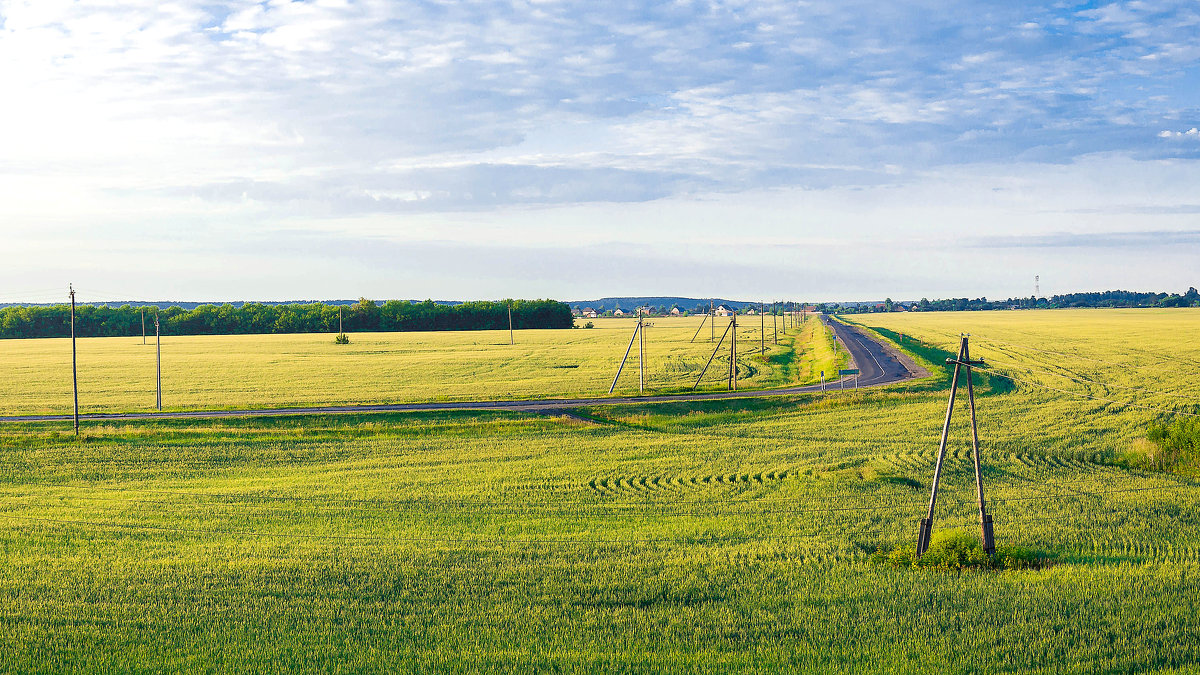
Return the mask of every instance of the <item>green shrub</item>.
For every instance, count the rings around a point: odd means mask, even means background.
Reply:
[[[1163,471],[1172,471],[1187,467],[1194,467],[1200,460],[1200,418],[1177,418],[1169,422],[1161,421],[1152,422],[1148,428],[1146,441],[1135,447],[1136,452],[1133,463],[1142,467]]]
[[[917,557],[915,545],[908,545],[889,550],[879,547],[868,559],[876,565],[886,564],[896,567],[930,568],[946,570],[983,569],[1010,570],[1039,569],[1052,565],[1055,559],[1049,554],[1018,546],[998,547],[992,557],[986,556],[978,537],[962,530],[944,530],[934,535],[924,555]]]
[[[335,338],[335,344],[344,345],[349,344],[350,340],[347,334],[343,333],[339,333]]]

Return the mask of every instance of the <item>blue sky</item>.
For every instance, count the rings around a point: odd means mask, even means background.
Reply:
[[[1200,9],[1196,2],[1043,3],[927,2],[379,2],[80,2],[0,0],[0,168],[0,231],[9,253],[0,275],[0,300],[52,298],[70,280],[90,297],[200,299],[589,297],[626,294],[825,299],[1029,295],[1037,273],[1044,293],[1121,288],[1182,290],[1195,283],[1200,241]]]

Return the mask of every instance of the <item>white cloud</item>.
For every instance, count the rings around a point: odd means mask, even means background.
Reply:
[[[622,235],[630,242],[687,239],[696,204],[736,202],[745,210],[777,193],[834,195],[820,213],[846,231],[879,231],[892,222],[856,208],[861,198],[892,204],[890,194],[908,194],[907,226],[919,229],[943,212],[927,189],[974,166],[1007,167],[1018,178],[1036,166],[1084,166],[1096,155],[1119,159],[1113,182],[1141,173],[1129,161],[1193,163],[1200,157],[1196,144],[1159,141],[1197,138],[1192,68],[1200,11],[1188,1],[1109,5],[1076,13],[1039,4],[815,2],[719,2],[612,6],[581,2],[445,3],[233,1],[209,4],[134,0],[118,3],[0,0],[0,88],[7,103],[0,110],[0,235],[22,228],[108,229],[112,239],[161,227],[180,240],[199,230],[239,238],[239,232],[331,221],[412,238],[437,233],[436,219],[453,220],[463,239],[491,237],[501,221],[531,244],[546,235],[602,240],[629,213],[659,212]],[[799,216],[764,237],[815,226]],[[606,219],[569,217],[570,227],[555,220],[567,212],[606,213]],[[1058,201],[1050,194],[1036,193],[1046,212]],[[538,221],[522,231],[512,213]]]
[[[1169,139],[1192,138],[1200,139],[1200,129],[1193,127],[1185,131],[1162,130],[1158,135],[1160,138]]]

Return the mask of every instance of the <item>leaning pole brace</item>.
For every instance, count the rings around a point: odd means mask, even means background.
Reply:
[[[689,342],[693,344],[695,339],[698,335],[707,321],[710,315],[705,314],[705,316],[693,337]]]
[[[954,371],[948,405],[939,448],[932,485],[931,496],[927,517],[921,520],[917,548],[917,556],[923,555],[929,544],[939,481],[944,459],[951,417],[956,396],[959,373],[961,367],[956,363]],[[963,356],[961,344],[958,357],[960,360]]]
[[[724,340],[729,331],[729,327],[728,325],[720,340],[717,344],[705,365],[695,384],[693,385],[692,390],[694,391],[703,378],[708,368],[719,351]]]
[[[641,322],[639,318],[639,321],[632,336],[624,356],[621,361],[619,368],[610,387],[609,394],[612,394],[615,388],[617,382],[628,357],[635,340],[636,340],[641,327]]]

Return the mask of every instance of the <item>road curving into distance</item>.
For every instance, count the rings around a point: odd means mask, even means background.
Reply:
[[[174,419],[371,413],[463,410],[488,410],[544,412],[587,406],[679,402],[726,399],[756,398],[818,392],[822,390],[822,384],[761,390],[663,395],[494,401],[477,401],[328,406],[163,412],[99,413],[80,414],[80,421]],[[839,348],[848,349],[853,361],[852,367],[860,369],[858,387],[877,387],[928,374],[904,355],[870,337],[860,329],[823,315],[822,320],[835,332]],[[71,421],[72,414],[0,416],[0,422]],[[855,377],[849,376],[839,380],[833,376],[825,386],[826,390],[835,391],[853,388]]]

